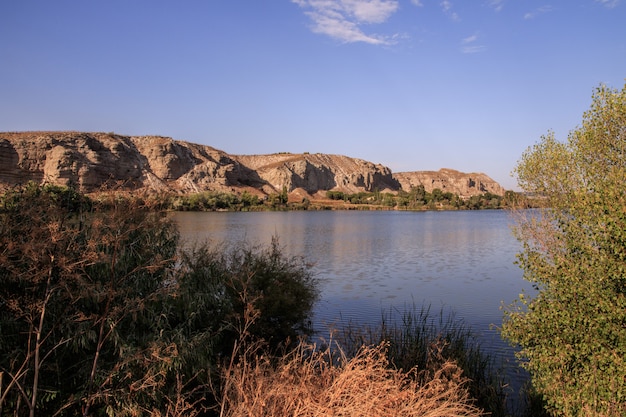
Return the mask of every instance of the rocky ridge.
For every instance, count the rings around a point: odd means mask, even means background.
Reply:
[[[394,178],[399,182],[402,190],[408,190],[412,187],[424,186],[425,191],[430,192],[434,189],[439,189],[444,192],[449,192],[464,197],[487,193],[503,196],[506,190],[498,183],[485,174],[481,173],[463,173],[456,170],[443,168],[438,171],[425,171],[403,172],[394,174]]]
[[[315,153],[294,154],[288,153],[261,155],[232,155],[209,146],[190,143],[159,136],[126,136],[109,133],[61,132],[0,132],[0,188],[8,188],[31,181],[61,185],[75,184],[82,192],[93,192],[108,187],[134,190],[165,191],[183,193],[205,191],[249,192],[259,195],[268,195],[281,192],[285,187],[288,192],[315,198],[324,196],[326,190],[337,190],[349,193],[377,190],[395,192],[422,185],[429,192],[436,188],[464,196],[469,196],[488,192],[502,196],[505,190],[487,175],[478,173],[467,174],[448,169],[435,172],[425,171],[394,173],[383,165],[345,156]]]

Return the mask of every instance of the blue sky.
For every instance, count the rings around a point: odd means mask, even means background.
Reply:
[[[524,150],[551,129],[562,139],[581,123],[582,113],[589,108],[593,90],[602,83],[621,90],[626,76],[626,5],[618,0],[207,0],[7,1],[0,1],[0,131],[47,130],[105,131],[131,135],[156,134],[208,145],[235,154],[316,152],[349,155],[385,165],[395,172],[452,168],[467,172],[485,172],[509,189],[516,186],[510,173]]]

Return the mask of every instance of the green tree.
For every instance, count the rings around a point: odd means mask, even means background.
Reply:
[[[279,200],[281,204],[287,204],[288,200],[288,193],[287,186],[285,185],[283,185],[282,190],[279,196]]]
[[[240,197],[241,203],[244,208],[248,208],[254,206],[259,205],[259,199],[257,195],[254,195],[246,191],[244,191],[241,195]]]
[[[432,201],[437,202],[439,202],[443,200],[444,196],[444,194],[442,190],[438,188],[434,188],[431,193],[432,197]]]
[[[626,415],[626,86],[620,92],[601,85],[594,93],[591,108],[584,114],[582,125],[570,133],[566,143],[558,142],[551,132],[523,154],[515,170],[523,190],[544,198],[549,208],[525,212],[518,222],[516,234],[524,246],[518,260],[526,278],[539,290],[533,297],[523,293],[507,310],[502,330],[503,336],[521,347],[519,354],[525,367],[530,370],[534,387],[543,397],[549,410],[559,416],[611,416]]]
[[[326,197],[332,200],[345,200],[346,197],[344,193],[340,191],[328,190],[326,193]]]

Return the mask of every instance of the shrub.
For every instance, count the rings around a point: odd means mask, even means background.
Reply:
[[[318,295],[316,279],[312,275],[308,264],[301,257],[288,257],[284,255],[277,238],[273,238],[269,247],[255,247],[243,242],[228,247],[223,244],[211,247],[208,243],[185,251],[181,254],[182,270],[178,290],[181,306],[185,311],[180,315],[194,319],[199,327],[206,323],[213,323],[213,333],[223,327],[221,355],[229,355],[235,339],[239,336],[243,318],[249,303],[258,312],[259,316],[249,330],[254,337],[264,340],[274,350],[288,341],[296,342],[299,337],[311,334],[312,330],[309,319],[310,312]],[[202,303],[197,307],[189,301]]]
[[[250,305],[258,312],[251,332],[274,349],[310,331],[307,318],[317,294],[315,282],[303,260],[284,256],[276,238],[268,248],[245,246],[211,248],[207,245],[179,252],[179,237],[174,223],[160,211],[138,199],[122,198],[116,194],[102,195],[94,202],[68,188],[29,186],[2,195],[0,209],[0,415],[136,415],[144,413],[174,415],[194,415],[214,405],[211,390],[213,373],[222,357],[230,357]]]
[[[590,110],[584,114],[582,126],[570,133],[567,143],[558,142],[551,133],[524,153],[516,169],[520,185],[524,190],[546,200],[547,208],[523,213],[519,218],[516,232],[524,247],[519,259],[525,278],[533,283],[538,292],[534,298],[524,293],[507,311],[502,333],[510,342],[521,346],[520,356],[523,365],[531,371],[534,387],[544,398],[550,411],[557,415],[572,416],[609,416],[626,415],[626,270],[626,134],[626,86],[620,91],[601,86],[596,90]]]
[[[92,203],[72,190],[31,185],[5,194],[0,230],[0,325],[2,331],[0,346],[0,370],[5,376],[0,402],[0,408],[10,407],[19,416],[24,409],[49,414],[65,409],[69,414],[83,407],[86,413],[95,404],[109,404],[112,398],[121,399],[121,383],[128,383],[126,375],[132,374],[130,367],[139,353],[148,348],[153,340],[151,332],[144,332],[146,324],[150,322],[151,304],[160,296],[169,277],[176,250],[177,236],[174,226],[161,216],[139,203],[110,198],[103,205]]]

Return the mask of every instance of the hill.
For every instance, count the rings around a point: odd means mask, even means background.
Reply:
[[[281,192],[285,187],[288,192],[315,198],[322,198],[329,189],[350,193],[375,190],[393,192],[423,185],[428,193],[436,188],[466,197],[488,192],[502,196],[505,191],[498,183],[482,173],[463,173],[453,170],[403,172],[394,174],[386,166],[347,156],[316,153],[293,154],[287,153],[260,155],[232,155],[209,146],[191,143],[160,136],[127,136],[109,133],[62,132],[0,132],[0,188],[4,189],[31,181],[61,185],[75,184],[82,192],[94,192],[107,187],[131,190],[165,191],[183,193],[206,191],[249,192],[261,196]]]

